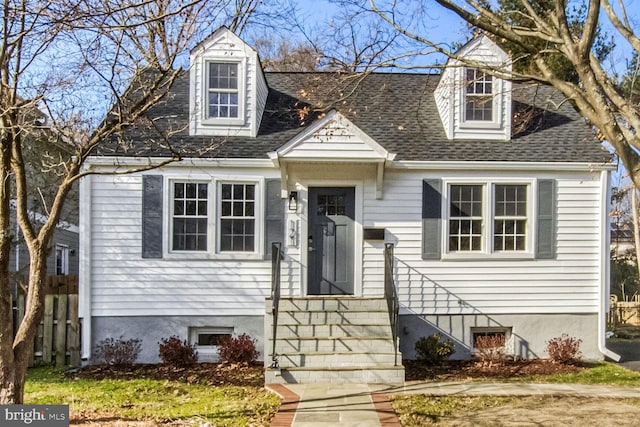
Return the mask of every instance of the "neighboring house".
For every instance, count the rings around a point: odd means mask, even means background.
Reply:
[[[627,258],[631,258],[635,257],[634,233],[632,224],[626,223],[621,224],[613,223],[611,225],[611,243],[610,247],[613,256]]]
[[[60,170],[65,169],[62,160],[69,159],[74,155],[73,145],[67,144],[65,139],[52,127],[46,114],[38,109],[25,107],[25,140],[22,149],[23,166],[28,186],[28,194],[26,202],[31,223],[36,231],[48,220],[47,213],[48,206],[53,200],[57,191]],[[49,243],[46,276],[77,276],[79,260],[78,251],[78,189],[74,186],[68,193],[60,219]],[[12,278],[12,294],[15,298],[18,287],[26,285],[30,266],[29,254],[22,232],[16,220],[16,200],[10,200],[10,232],[12,239],[9,268]],[[50,284],[56,286],[63,283],[75,283],[77,289],[77,280],[66,280],[60,281],[51,280]]]
[[[47,259],[47,276],[59,276],[78,275],[79,263],[78,251],[79,247],[79,229],[77,225],[62,220],[56,228],[51,240],[49,253]],[[10,256],[10,271],[13,276],[13,284],[12,295],[16,298],[17,286],[26,285],[29,271],[30,259],[28,249],[22,237],[22,233],[15,219],[15,212],[12,210],[11,225],[15,237]],[[34,225],[42,224],[47,219],[44,215],[34,212],[30,212]]]
[[[256,339],[267,366],[273,354],[272,278],[272,241],[282,242],[281,295],[277,312],[276,347],[278,369],[267,368],[267,381],[340,381],[401,382],[404,377],[398,359],[415,357],[414,342],[437,331],[455,342],[455,358],[470,358],[477,337],[489,334],[504,339],[507,352],[519,357],[546,357],[546,340],[566,334],[581,339],[584,358],[602,359],[609,286],[609,245],[608,214],[610,159],[570,103],[550,87],[515,85],[450,60],[442,75],[375,73],[363,76],[334,73],[263,73],[256,52],[226,28],[220,28],[191,52],[191,68],[174,84],[171,94],[148,115],[153,126],[140,125],[126,131],[121,145],[108,147],[88,161],[88,167],[100,173],[170,157],[170,149],[148,143],[161,140],[158,130],[172,129],[169,145],[183,153],[183,160],[154,170],[126,175],[93,174],[81,181],[81,308],[84,358],[90,359],[96,343],[108,337],[143,338],[140,362],[158,362],[158,341],[174,334],[197,345],[202,360],[214,360],[218,336],[245,333]],[[498,64],[509,62],[508,56],[486,37],[477,38],[459,50],[462,57]],[[386,285],[394,284],[399,304],[399,354],[394,347],[392,294]]]

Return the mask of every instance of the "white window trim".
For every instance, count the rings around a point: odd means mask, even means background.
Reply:
[[[537,209],[537,197],[533,197],[537,192],[537,183],[535,179],[513,178],[486,179],[452,178],[443,180],[442,201],[441,211],[442,215],[441,240],[443,245],[442,260],[497,259],[519,259],[530,260],[535,258],[535,236],[536,228],[535,213]],[[450,252],[449,247],[449,191],[451,185],[482,185],[483,203],[482,212],[483,218],[481,251],[470,251]],[[494,185],[527,185],[527,204],[526,249],[522,251],[494,251],[493,246],[494,195]]]
[[[491,121],[466,120],[466,89],[467,85],[466,78],[466,72],[467,68],[476,68],[474,67],[462,67],[460,74],[460,83],[458,113],[460,129],[500,129],[502,126],[502,119],[503,113],[502,108],[504,99],[503,90],[503,81],[492,75],[492,90],[493,100],[492,104],[493,112]]]
[[[200,66],[201,70],[201,89],[199,94],[200,100],[200,113],[201,125],[206,127],[211,126],[244,126],[246,122],[246,58],[228,57],[217,56],[217,57],[206,56],[202,57]],[[209,77],[208,73],[209,69],[209,63],[234,63],[238,65],[238,118],[214,118],[208,117],[208,109]]]
[[[163,244],[164,250],[163,257],[169,259],[183,259],[262,260],[264,256],[264,240],[265,226],[264,201],[266,188],[264,177],[235,175],[213,177],[208,175],[179,175],[165,176],[163,200]],[[220,204],[218,198],[221,183],[255,184],[255,247],[253,252],[219,252],[219,222]],[[172,250],[173,228],[173,182],[183,182],[208,183],[207,251],[180,251]]]
[[[55,248],[55,263],[56,275],[69,275],[69,265],[70,249],[68,245],[60,244],[56,243]],[[58,263],[58,249],[61,249],[62,253],[62,261],[61,266],[62,272],[58,273],[57,269]]]

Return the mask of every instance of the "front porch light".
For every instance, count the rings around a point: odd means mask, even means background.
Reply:
[[[296,191],[291,191],[289,195],[288,201],[288,205],[289,211],[297,211],[298,203],[298,192]]]

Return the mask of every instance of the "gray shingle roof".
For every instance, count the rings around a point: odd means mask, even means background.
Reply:
[[[119,144],[110,144],[100,149],[100,154],[123,156],[168,156],[170,146],[186,157],[217,158],[267,158],[267,153],[276,150],[316,120],[322,113],[334,108],[349,119],[388,151],[397,154],[396,160],[455,161],[591,162],[610,162],[610,156],[596,139],[590,128],[570,104],[551,87],[514,85],[513,96],[514,132],[511,141],[447,140],[433,95],[440,76],[425,74],[375,73],[365,77],[332,73],[284,73],[265,73],[270,91],[257,138],[188,136],[189,76],[186,72],[175,83],[169,96],[148,113],[149,120],[125,131]],[[174,134],[167,140],[162,137],[165,130],[171,130]]]

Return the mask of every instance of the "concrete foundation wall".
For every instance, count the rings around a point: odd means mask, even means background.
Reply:
[[[472,339],[472,330],[485,330],[502,329],[507,330],[508,341],[507,346],[510,354],[527,358],[548,358],[546,350],[547,341],[564,333],[582,340],[581,349],[583,360],[601,360],[604,356],[599,352],[597,342],[598,320],[597,314],[531,314],[529,315],[443,315],[433,316],[401,315],[399,328],[400,348],[404,359],[415,359],[415,342],[420,338],[438,332],[446,339],[453,340],[456,352],[451,359],[467,359],[471,357]],[[139,363],[160,363],[158,355],[159,343],[162,339],[174,335],[189,340],[189,328],[232,328],[237,335],[245,333],[256,340],[256,348],[261,352],[259,360],[265,360],[264,349],[265,320],[263,316],[142,316],[138,317],[93,317],[92,322],[92,360],[97,343],[109,337],[127,339],[136,338],[142,340],[142,350],[137,361]],[[209,361],[210,357],[202,353],[199,361]]]
[[[507,349],[510,354],[526,358],[547,358],[546,346],[548,341],[565,333],[572,337],[581,339],[581,351],[583,360],[602,360],[603,356],[598,349],[598,315],[594,314],[544,314],[512,315],[444,315],[433,316],[401,315],[399,328],[400,348],[404,359],[415,359],[415,343],[420,338],[437,332],[441,334],[443,339],[449,339],[455,343],[455,353],[451,359],[467,359],[471,357],[472,341],[472,330],[507,330]]]
[[[126,317],[92,317],[91,352],[92,350],[90,363],[96,363],[94,354],[97,343],[107,338],[142,339],[142,349],[136,363],[159,363],[160,359],[158,355],[160,340],[176,335],[182,339],[189,341],[189,328],[200,328],[204,327],[219,328],[232,328],[235,334],[241,335],[245,333],[256,340],[256,348],[260,352],[259,359],[263,360],[263,350],[264,316],[141,316],[137,317],[130,316]],[[205,362],[212,358],[207,355],[200,353],[199,361]]]

